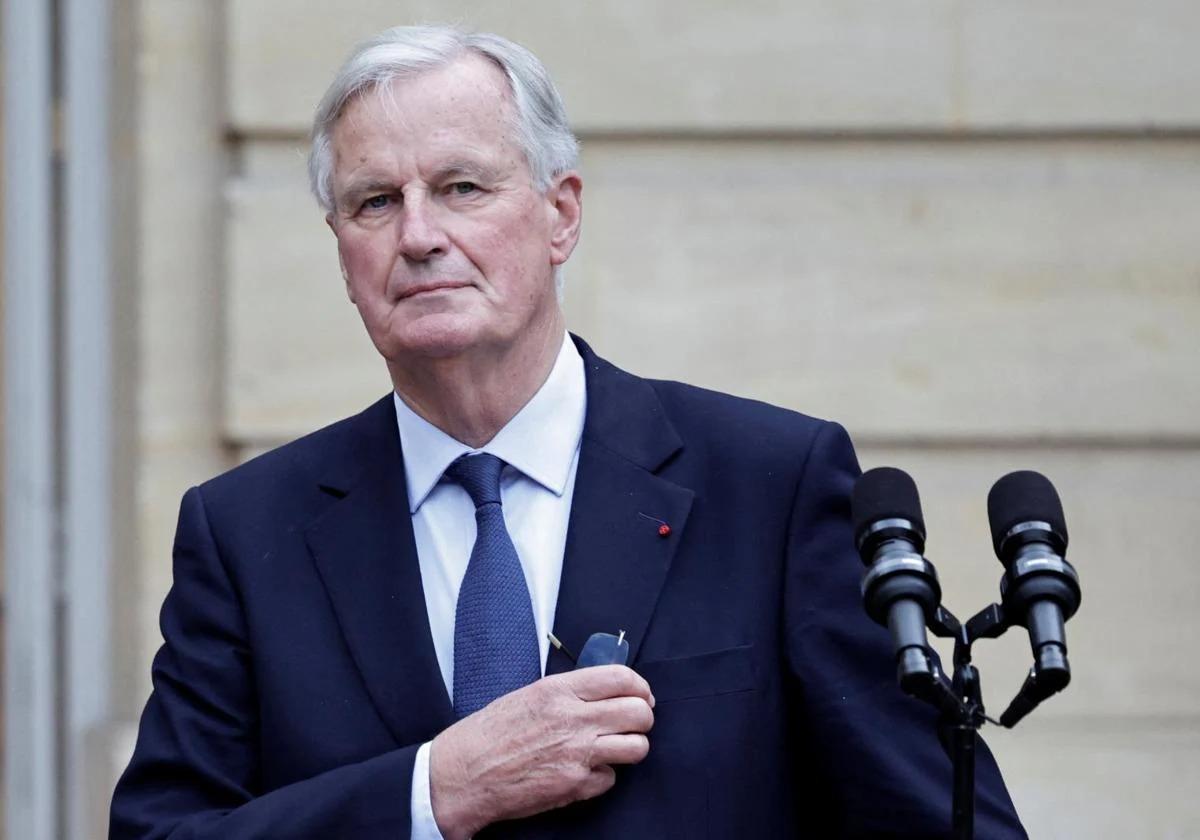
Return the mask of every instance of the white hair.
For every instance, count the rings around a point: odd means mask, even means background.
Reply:
[[[358,45],[339,70],[317,108],[313,122],[309,160],[310,187],[325,212],[333,210],[332,179],[332,132],[347,103],[366,92],[376,90],[397,79],[445,66],[470,51],[492,60],[507,76],[515,104],[515,141],[524,154],[536,188],[545,191],[555,176],[578,166],[578,143],[569,126],[562,101],[543,64],[529,50],[500,36],[486,33],[470,33],[451,25],[393,27]]]

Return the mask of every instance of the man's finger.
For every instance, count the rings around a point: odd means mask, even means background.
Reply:
[[[628,764],[636,764],[645,758],[649,750],[649,739],[643,734],[616,734],[599,736],[595,742],[592,754],[592,761],[593,765]]]
[[[647,701],[639,696],[623,696],[588,702],[583,706],[583,719],[596,729],[599,734],[646,733],[653,727],[654,715]]]
[[[577,792],[579,801],[596,797],[609,790],[615,782],[615,772],[611,766],[605,765],[595,766]]]
[[[644,679],[630,668],[618,664],[578,669],[562,676],[580,700],[593,701],[622,696],[638,696],[650,702],[652,698],[650,687]]]

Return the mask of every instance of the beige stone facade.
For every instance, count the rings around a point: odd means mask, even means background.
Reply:
[[[568,324],[604,356],[640,374],[681,379],[840,420],[856,440],[864,467],[889,463],[909,470],[919,484],[948,607],[963,617],[996,598],[1000,568],[989,547],[984,499],[992,481],[1012,469],[1035,468],[1051,477],[1063,497],[1084,604],[1068,628],[1075,682],[1014,731],[986,731],[1033,838],[1200,837],[1200,669],[1199,566],[1188,552],[1200,485],[1200,5],[1187,2],[914,0],[777,2],[537,3],[245,0],[142,0],[137,27],[137,363],[125,373],[135,394],[135,531],[118,572],[131,584],[118,600],[116,716],[97,790],[112,785],[149,686],[149,661],[160,641],[156,614],[170,580],[170,541],[181,492],[241,459],[348,414],[388,391],[387,377],[343,292],[332,239],[305,187],[305,134],[313,105],[353,41],[395,23],[446,19],[508,35],[539,53],[557,79],[582,141],[585,214],[582,246],[567,268]],[[1023,680],[1029,645],[1014,633],[978,649],[990,711],[998,713]]]

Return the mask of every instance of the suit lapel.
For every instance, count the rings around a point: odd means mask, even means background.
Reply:
[[[648,382],[627,374],[595,356],[587,344],[574,337],[584,361],[587,380],[587,414],[577,470],[555,618],[554,634],[578,655],[591,633],[625,631],[630,645],[629,665],[635,664],[691,508],[694,493],[656,474],[682,447],[682,441],[664,416],[658,397]],[[544,813],[519,823],[498,825],[490,836],[528,840],[550,840],[571,834],[572,820],[587,813],[588,803]],[[571,670],[574,664],[562,652],[551,649],[547,664],[547,675]],[[659,534],[662,523],[670,529],[666,536]]]
[[[377,710],[399,745],[424,742],[453,722],[452,708],[444,686],[432,642],[408,504],[404,470],[391,396],[361,415],[362,442],[353,456],[362,472],[348,480],[334,476],[322,489],[343,497],[305,531],[305,538],[330,598],[349,649]]]
[[[654,473],[682,448],[682,442],[665,417],[654,389],[645,381],[624,373],[595,356],[587,345],[575,339],[586,364],[588,407],[572,504],[555,618],[555,635],[577,654],[592,633],[625,631],[630,645],[630,665],[635,661],[684,529],[694,493]],[[569,670],[573,664],[557,650],[548,659],[547,674]],[[670,533],[660,534],[662,524],[667,524]]]

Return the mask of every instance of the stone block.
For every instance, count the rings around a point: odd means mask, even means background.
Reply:
[[[1200,423],[1200,274],[1194,220],[1200,217],[1200,148],[1188,141],[1086,142],[669,142],[609,140],[585,147],[585,219],[582,245],[567,269],[567,322],[603,355],[643,375],[676,378],[837,418],[870,440],[1085,439],[1195,439]],[[287,143],[257,148],[243,177],[231,184],[228,241],[226,432],[233,441],[275,440],[310,430],[356,409],[388,390],[388,379],[343,291],[332,238],[303,186],[300,153]]]
[[[1029,719],[1015,730],[997,733],[989,728],[988,742],[997,756],[1016,805],[1031,838],[1052,838],[1056,840],[1127,840],[1131,838],[1159,838],[1173,840],[1200,836],[1200,810],[1194,805],[1194,793],[1200,785],[1200,720],[1192,716],[1178,719],[1105,718],[1073,721]]]
[[[230,120],[237,131],[304,134],[321,93],[354,43],[388,26],[428,21],[457,21],[476,29],[496,31],[528,46],[545,61],[563,92],[574,123],[581,132],[753,132],[1047,130],[1090,128],[1196,127],[1200,121],[1200,61],[1192,45],[1200,28],[1200,9],[1182,0],[1037,3],[1033,0],[1000,4],[968,0],[870,2],[866,0],[753,1],[734,6],[715,0],[669,0],[649,5],[632,0],[550,5],[521,0],[500,4],[466,0],[350,0],[336,4],[282,0],[239,0],[227,6]]]
[[[1200,623],[1193,601],[1200,588],[1200,571],[1188,551],[1195,498],[1200,498],[1200,449],[1051,447],[864,447],[859,447],[862,467],[892,465],[908,471],[919,487],[928,533],[926,555],[938,568],[945,604],[962,621],[1000,597],[999,582],[1003,568],[992,551],[986,509],[986,495],[997,478],[1016,469],[1034,469],[1053,481],[1062,500],[1070,541],[1067,556],[1079,573],[1083,596],[1079,612],[1066,625],[1073,680],[1064,692],[1046,701],[1029,719],[1068,720],[1106,717],[1179,719],[1192,715],[1200,702],[1200,671],[1192,666]],[[1033,661],[1027,633],[1018,626],[998,640],[981,640],[975,648],[988,712],[997,718],[1017,691]],[[950,644],[940,645],[949,662]]]

